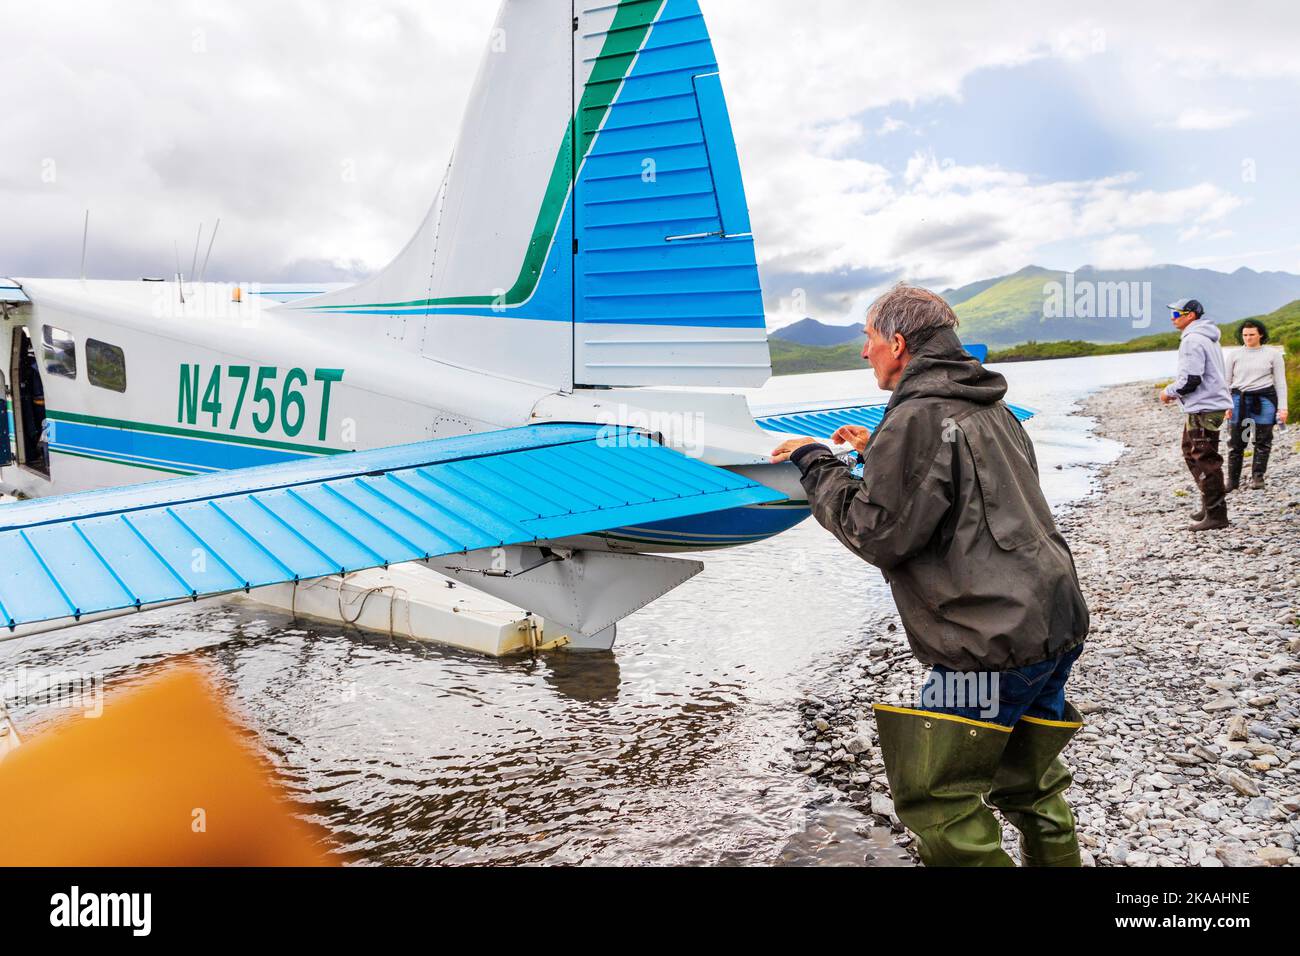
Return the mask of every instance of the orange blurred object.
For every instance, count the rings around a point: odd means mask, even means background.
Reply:
[[[324,832],[292,816],[291,807],[270,778],[269,764],[253,751],[220,702],[213,686],[197,668],[186,664],[109,695],[101,716],[72,718],[26,741],[0,761],[0,866],[281,866],[328,865]]]

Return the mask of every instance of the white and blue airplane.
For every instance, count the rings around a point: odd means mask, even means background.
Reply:
[[[698,573],[703,564],[670,554],[741,545],[778,535],[810,515],[793,466],[769,464],[769,450],[787,433],[827,437],[842,423],[876,424],[881,406],[823,409],[756,420],[742,395],[703,389],[757,387],[771,375],[764,312],[742,176],[714,53],[697,0],[504,0],[493,36],[506,37],[484,56],[446,176],[414,237],[381,273],[348,288],[164,281],[0,279],[9,414],[0,489],[31,500],[0,507],[0,634],[20,635],[202,598],[299,584],[413,561],[544,617],[548,633],[576,646],[610,646],[617,621]],[[427,574],[427,588],[446,591],[445,578]]]

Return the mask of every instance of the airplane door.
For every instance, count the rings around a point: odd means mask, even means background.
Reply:
[[[10,406],[13,415],[16,458],[18,464],[48,479],[50,472],[47,447],[42,441],[45,424],[45,403],[43,386],[30,335],[25,327],[17,327],[12,337],[10,374],[13,385],[13,399]]]
[[[13,458],[10,442],[9,409],[9,403],[8,390],[4,373],[0,370],[0,395],[4,400],[4,408],[0,410],[0,467],[12,464]]]

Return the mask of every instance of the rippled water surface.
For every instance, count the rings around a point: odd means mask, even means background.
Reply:
[[[371,863],[733,863],[840,864],[896,862],[886,840],[854,832],[862,819],[841,808],[818,806],[825,795],[793,769],[784,749],[797,730],[799,699],[835,688],[842,666],[854,658],[874,623],[893,608],[880,574],[844,551],[830,535],[808,520],[775,540],[705,556],[706,571],[621,623],[614,651],[494,660],[432,646],[304,623],[251,606],[213,603],[0,644],[0,672],[19,666],[101,672],[110,686],[151,665],[184,654],[207,662],[295,789],[352,860]],[[1172,375],[1174,356],[1164,353],[1004,365],[1013,401],[1040,411],[1030,423],[1048,495],[1056,506],[1088,493],[1090,465],[1114,456],[1117,446],[1089,437],[1087,420],[1069,414],[1087,391],[1109,384]],[[751,404],[877,396],[868,371],[779,378],[751,395]],[[21,730],[37,733],[51,713],[21,705],[12,712]]]

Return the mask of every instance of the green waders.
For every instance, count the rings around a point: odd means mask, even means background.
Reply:
[[[994,779],[989,801],[1020,831],[1022,864],[1028,866],[1081,866],[1074,817],[1063,795],[1072,782],[1071,774],[1059,755],[1082,725],[1080,714],[1071,704],[1065,703],[1065,721],[1023,717],[1017,722]]]
[[[918,710],[878,705],[874,707],[884,763],[896,814],[917,839],[921,859],[926,866],[1013,866],[1013,861],[1001,847],[1001,824],[984,800],[1012,735],[1012,729],[996,724]]]
[[[1028,866],[1078,866],[1080,861],[1073,816],[1062,795],[1073,779],[1058,755],[1081,725],[1077,711],[1067,703],[1067,722],[1022,717],[1013,729],[998,724],[919,710],[878,705],[874,708],[886,772],[897,816],[916,837],[922,862],[928,866],[1010,866],[1014,863],[1001,846],[1001,825],[989,806],[997,807],[1021,833],[1022,862]]]

